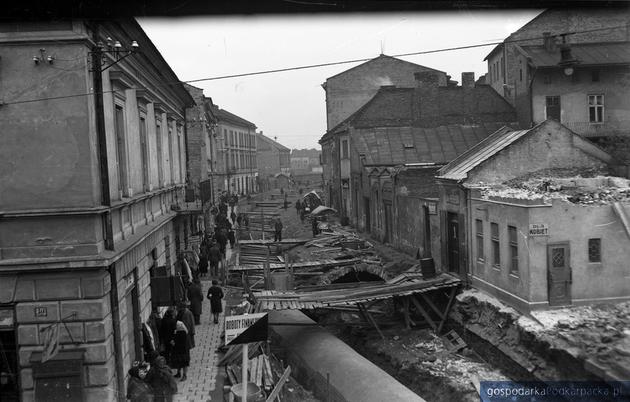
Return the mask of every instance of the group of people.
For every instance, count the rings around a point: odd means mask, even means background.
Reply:
[[[196,346],[195,335],[195,327],[200,324],[200,318],[202,311],[203,294],[199,276],[188,287],[186,293],[187,301],[180,301],[176,308],[168,307],[162,316],[158,309],[154,309],[148,322],[143,325],[143,344],[146,363],[135,362],[129,372],[129,381],[127,389],[127,398],[132,401],[146,402],[153,401],[159,401],[170,402],[177,391],[177,377],[182,381],[186,381],[191,358],[190,351]],[[213,280],[212,285],[208,290],[206,297],[209,301],[214,324],[219,323],[219,315],[223,312],[222,301],[224,294],[217,280]]]

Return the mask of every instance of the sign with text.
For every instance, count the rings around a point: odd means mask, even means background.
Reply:
[[[530,237],[543,236],[549,236],[549,229],[547,225],[548,224],[544,224],[540,223],[541,224],[530,224],[529,227],[529,235]]]
[[[253,314],[249,314],[229,316],[225,316],[225,344],[228,344],[248,328],[256,323],[260,319],[267,315],[267,313],[255,313]]]

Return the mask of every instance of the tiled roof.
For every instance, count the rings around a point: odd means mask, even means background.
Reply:
[[[431,128],[409,127],[400,127],[365,129],[359,131],[351,138],[357,153],[365,155],[364,165],[387,164],[426,163],[446,163],[452,160],[481,141],[489,135],[509,123],[498,123],[494,122],[471,125],[450,125]]]
[[[630,42],[607,42],[605,43],[588,43],[574,44],[570,45],[571,53],[573,58],[578,60],[578,65],[603,65],[630,64]],[[556,50],[550,51],[546,50],[544,46],[522,46],[523,53],[530,58],[532,64],[538,67],[557,67],[561,59],[559,46]]]
[[[257,132],[257,136],[258,140],[260,140],[264,141],[280,150],[286,151],[290,151],[291,150],[287,147],[270,138],[265,136],[265,135],[258,133]]]
[[[442,71],[438,70],[428,67],[420,65],[390,56],[382,54],[377,57],[366,61],[358,65],[347,70],[341,72],[326,79],[327,81],[347,73],[355,69],[360,67],[378,60],[386,59],[414,66],[419,67],[426,71],[433,71],[445,73]]]
[[[226,122],[241,126],[254,128],[255,130],[256,125],[226,110],[222,109],[221,110],[218,106],[214,106],[213,113],[220,122]]]
[[[357,128],[384,127],[415,127],[432,128],[460,124],[465,126],[498,121],[503,122],[511,122],[516,121],[516,113],[511,105],[488,85],[478,85],[473,88],[453,87],[439,87],[431,89],[382,87],[375,96],[356,112],[327,132],[319,142],[325,141],[335,134],[342,132],[349,126]]]

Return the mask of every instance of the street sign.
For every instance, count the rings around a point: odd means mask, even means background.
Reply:
[[[245,330],[253,325],[260,319],[266,316],[268,313],[255,313],[253,314],[249,314],[230,316],[225,316],[225,344],[227,345],[239,335],[245,331]],[[265,329],[264,340],[266,340],[266,322],[265,325]],[[252,340],[253,343],[256,340]]]
[[[545,236],[549,236],[549,229],[547,225],[548,224],[541,223],[539,224],[530,224],[529,227],[529,237]]]

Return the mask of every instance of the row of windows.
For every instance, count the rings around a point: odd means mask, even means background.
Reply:
[[[251,148],[255,148],[256,145],[255,140],[255,136],[252,134],[231,130],[224,128],[223,132],[225,140],[226,145],[232,147]]]
[[[600,123],[604,122],[604,94],[594,94],[592,95],[587,95],[587,104],[589,120],[589,123]],[[556,120],[561,123],[561,96],[545,96],[545,106],[546,118]]]
[[[518,263],[518,247],[517,228],[514,226],[507,225],[508,240],[508,259],[507,263],[510,269],[510,274],[518,275],[519,270]],[[501,243],[499,229],[499,225],[494,222],[490,222],[490,229],[491,251],[490,262],[494,268],[501,268]],[[477,261],[486,261],[484,238],[485,240],[483,221],[479,219],[475,219]],[[601,262],[601,238],[590,238],[587,246],[588,260],[591,263],[597,263]]]
[[[255,153],[251,152],[246,153],[242,151],[228,151],[228,166],[233,169],[249,169],[256,168],[257,164],[256,161],[256,157]]]
[[[164,162],[163,157],[162,118],[155,115],[155,134],[158,175],[158,187],[164,186],[164,163],[168,164],[171,181],[175,183],[175,171],[179,174],[180,181],[184,176],[183,169],[182,140],[182,126],[178,124],[174,135],[172,124],[168,124],[168,159]],[[116,141],[116,158],[115,162],[118,175],[118,191],[121,196],[129,196],[129,171],[128,160],[133,157],[128,149],[128,136],[124,106],[116,102],[114,112],[114,125]],[[140,140],[140,158],[142,170],[142,191],[149,191],[149,148],[147,115],[139,109],[139,125],[138,129]],[[176,142],[177,150],[173,149],[173,138],[176,134]],[[177,152],[177,159],[173,152]],[[176,159],[180,162],[176,165]]]

